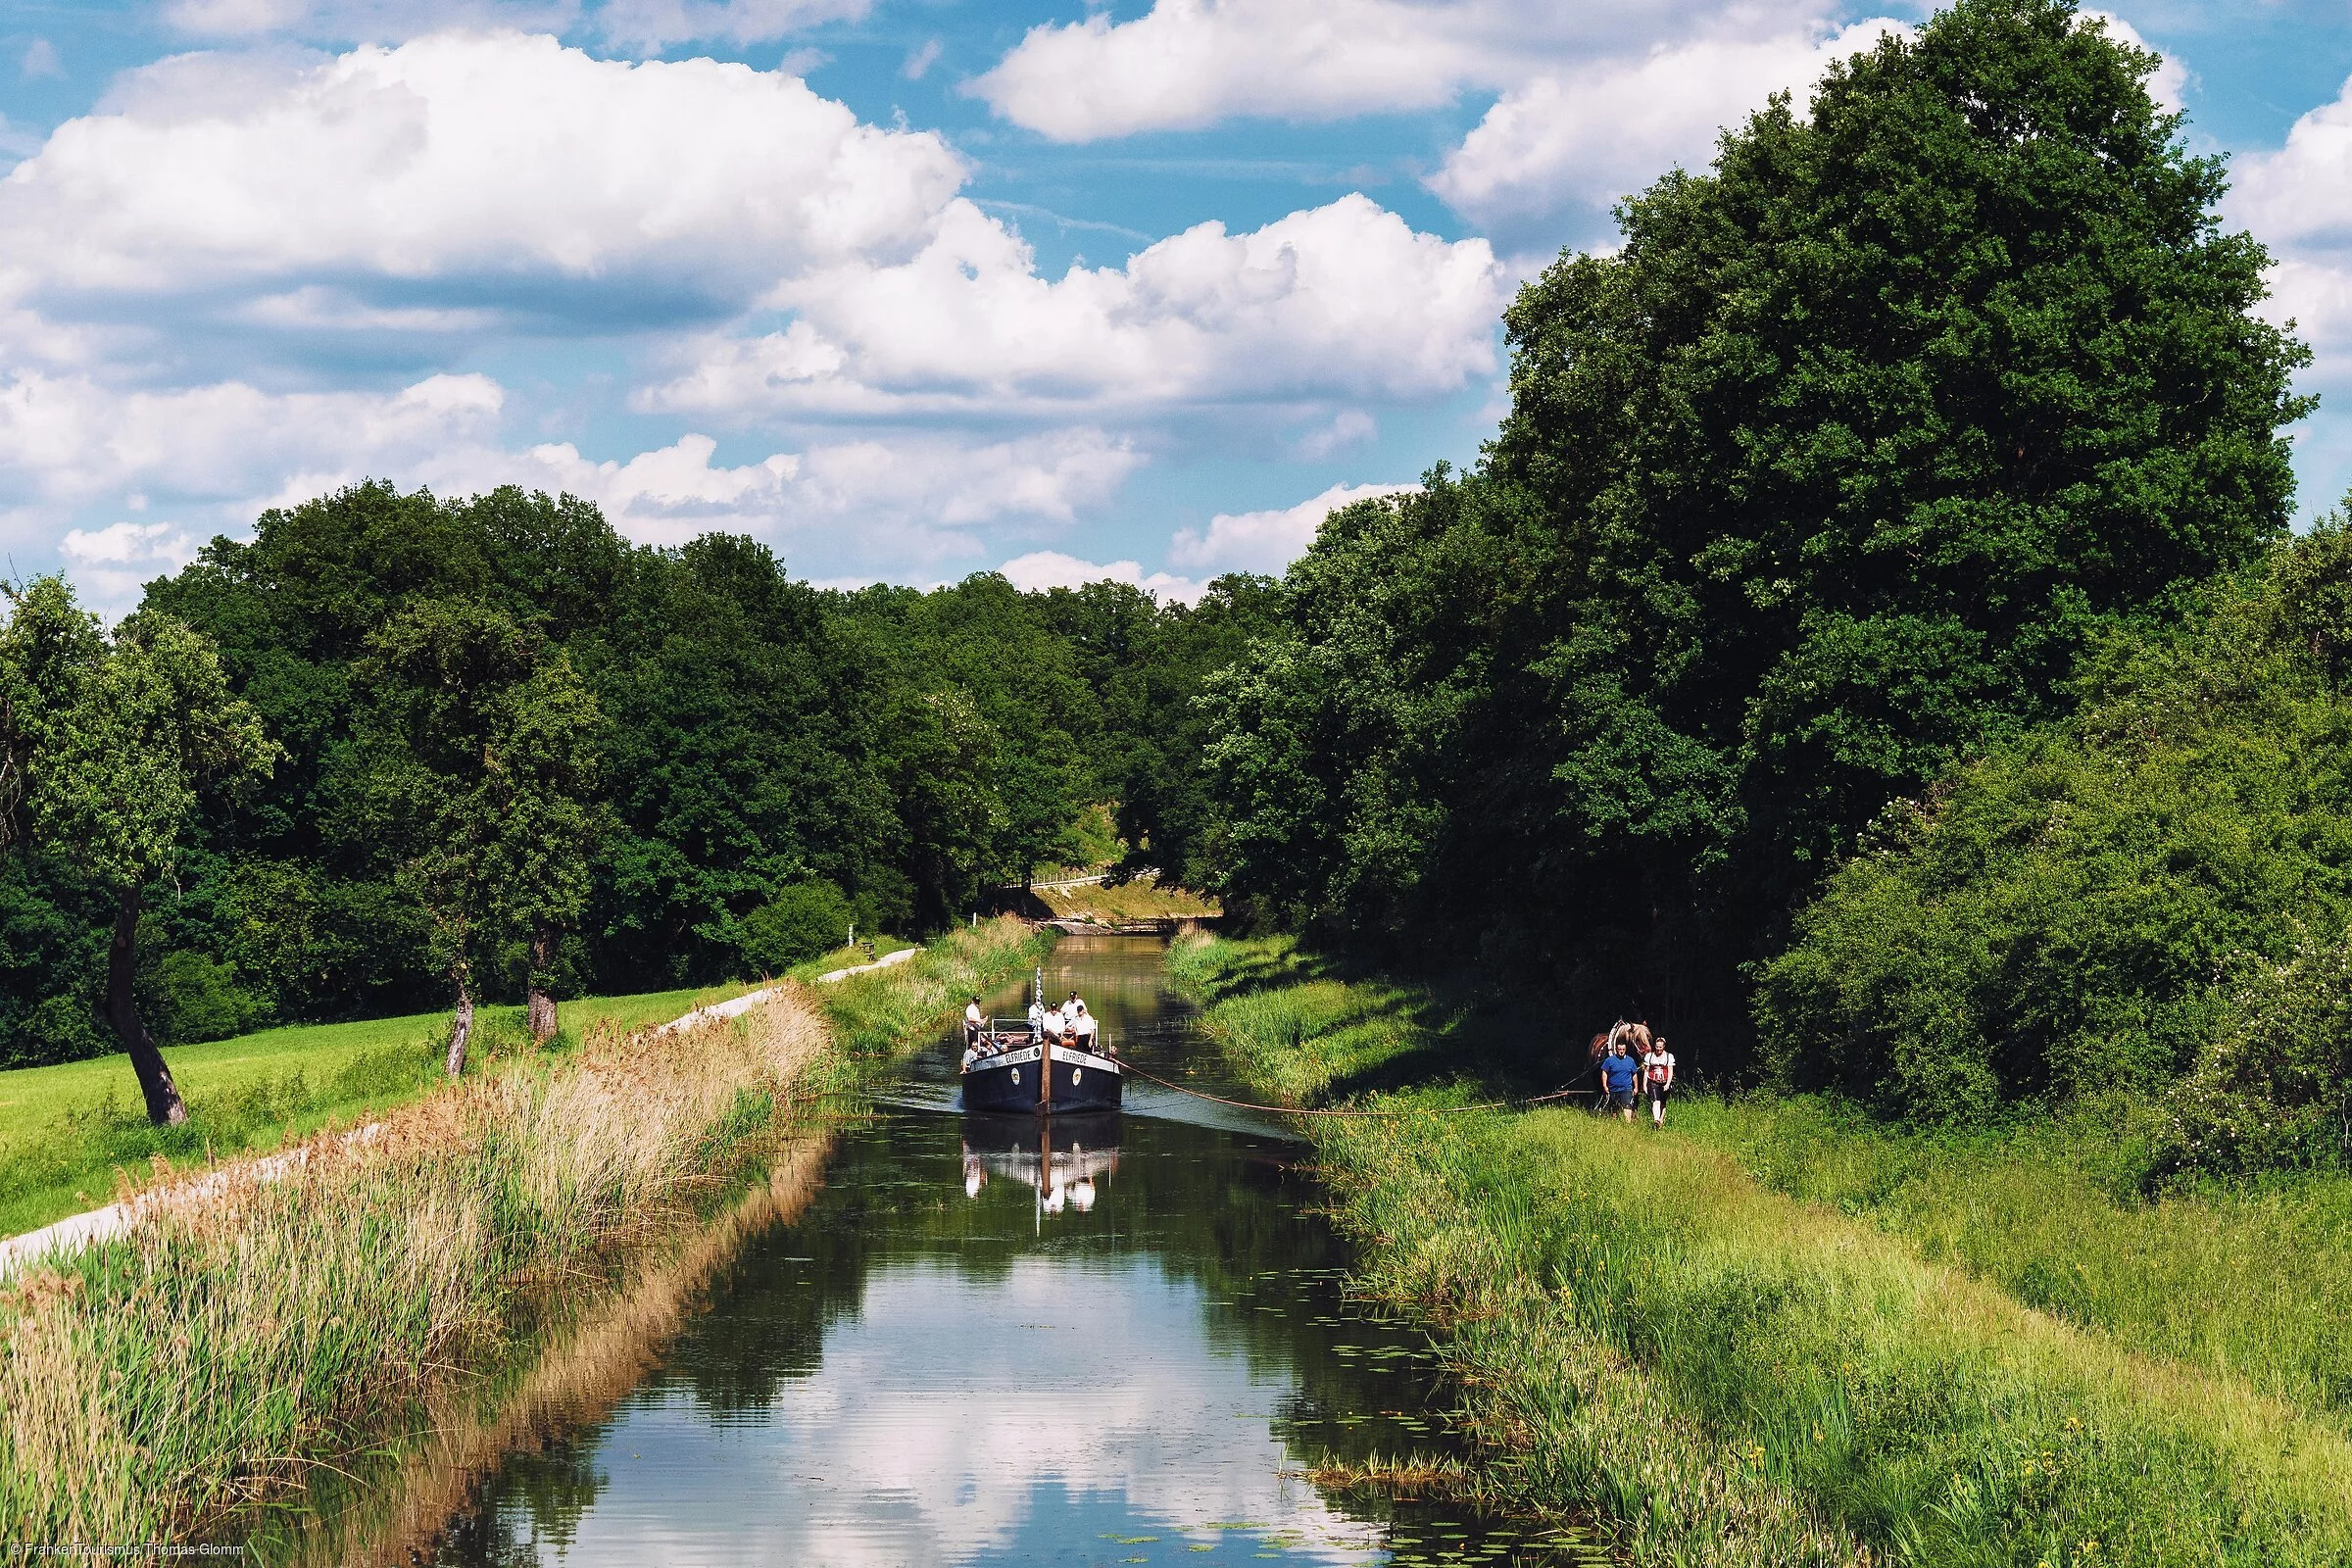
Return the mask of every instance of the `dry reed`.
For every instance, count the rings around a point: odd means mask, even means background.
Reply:
[[[164,1203],[129,1235],[30,1271],[0,1298],[0,1542],[16,1544],[202,1541],[228,1534],[253,1506],[295,1494],[314,1470],[340,1471],[386,1437],[414,1427],[437,1391],[512,1351],[557,1290],[582,1278],[608,1279],[616,1250],[675,1224],[725,1168],[771,1137],[826,1050],[826,1030],[806,999],[794,992],[738,1019],[668,1037],[597,1035],[574,1054],[466,1083],[393,1116],[365,1144],[323,1136],[285,1179],[259,1182],[238,1165],[199,1202]]]

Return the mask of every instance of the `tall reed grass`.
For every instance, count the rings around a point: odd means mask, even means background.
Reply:
[[[602,1423],[640,1383],[698,1308],[704,1289],[732,1262],[749,1240],[795,1220],[820,1190],[833,1137],[821,1130],[791,1141],[720,1214],[667,1246],[635,1257],[617,1286],[553,1337],[515,1377],[457,1387],[433,1397],[424,1440],[388,1474],[369,1474],[360,1486],[310,1488],[309,1516],[294,1522],[284,1541],[255,1542],[258,1557],[307,1568],[407,1568],[432,1557],[432,1547],[450,1520],[507,1455]]]
[[[868,1062],[927,1040],[968,992],[1001,986],[1046,950],[1017,920],[954,933],[910,962],[819,991],[794,986],[739,1018],[669,1035],[596,1029],[582,1045],[451,1087],[391,1115],[365,1141],[327,1134],[278,1180],[258,1180],[251,1162],[219,1167],[197,1197],[166,1198],[126,1236],[27,1270],[0,1295],[0,1544],[241,1540],[257,1507],[295,1498],[315,1474],[345,1471],[412,1430],[454,1388],[512,1357],[542,1327],[612,1281],[641,1244],[680,1232],[732,1174],[802,1127],[812,1102],[858,1087]]]
[[[1763,1188],[1726,1153],[1571,1111],[1435,1113],[1442,1095],[1422,1094],[1423,1117],[1321,1121],[1312,1129],[1347,1225],[1366,1242],[1364,1284],[1440,1325],[1488,1446],[1487,1481],[1528,1507],[1593,1514],[1639,1563],[1860,1564],[2330,1564],[2352,1561],[2352,1446],[2335,1427],[2219,1367],[2144,1353],[2034,1307],[1871,1223]],[[1258,944],[1191,946],[1174,961],[1190,987],[1212,999],[1205,1025],[1266,1086],[1263,1062],[1294,1053],[1293,1084],[1421,1047],[1366,1030],[1374,1017],[1408,1035],[1418,1010],[1392,998],[1352,1006],[1308,969]],[[1319,1026],[1353,1042],[1315,1055]]]
[[[316,1467],[335,1468],[408,1423],[439,1381],[493,1361],[529,1328],[553,1294],[597,1274],[613,1248],[678,1219],[727,1160],[778,1126],[785,1102],[827,1046],[822,1023],[805,1002],[788,997],[735,1021],[670,1037],[599,1034],[573,1054],[464,1084],[393,1116],[365,1144],[327,1136],[288,1179],[263,1183],[236,1165],[203,1201],[167,1202],[128,1235],[29,1273],[0,1298],[0,1538],[15,1543],[185,1541],[225,1530],[240,1510],[293,1493]]]
[[[1053,948],[1053,933],[1031,928],[1017,918],[1006,916],[951,932],[927,947],[919,956],[906,963],[852,976],[821,989],[822,1007],[854,1059],[888,1060],[930,1041],[973,993],[985,996],[1021,977]]]

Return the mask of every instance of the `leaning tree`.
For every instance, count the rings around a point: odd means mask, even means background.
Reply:
[[[139,1014],[134,994],[138,926],[149,889],[172,875],[208,800],[267,776],[280,752],[250,706],[231,694],[215,646],[183,623],[159,612],[132,615],[108,638],[60,577],[10,590],[12,616],[0,639],[0,792],[12,822],[26,803],[33,837],[73,857],[115,905],[105,999],[105,1015],[132,1062],[150,1118],[158,1125],[185,1121],[187,1112],[170,1069]]]

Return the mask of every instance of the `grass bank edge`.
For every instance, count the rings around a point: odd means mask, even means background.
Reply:
[[[31,1269],[0,1293],[0,1544],[100,1539],[173,1542],[238,1536],[255,1509],[299,1504],[307,1475],[397,1445],[445,1384],[513,1365],[561,1295],[609,1286],[631,1251],[692,1229],[702,1201],[799,1132],[821,1126],[884,1059],[927,1039],[953,1010],[956,988],[1000,982],[1043,951],[1033,933],[1008,921],[951,934],[914,960],[861,977],[854,994],[795,985],[741,1017],[671,1035],[602,1030],[580,1048],[463,1081],[385,1117],[385,1132],[363,1148],[326,1138],[289,1178],[265,1184],[232,1174],[223,1190],[201,1204],[171,1205],[127,1235]]]
[[[2235,1378],[2132,1350],[2032,1308],[1877,1227],[1763,1189],[1724,1152],[1554,1110],[1319,1123],[1311,1128],[1345,1224],[1366,1244],[1363,1284],[1432,1322],[1460,1370],[1483,1451],[1479,1482],[1500,1499],[1539,1510],[1599,1515],[1626,1556],[1639,1561],[2091,1564],[2110,1561],[2316,1563],[2352,1560],[2352,1451],[2338,1429]],[[1332,973],[1281,939],[1245,944],[1193,940],[1171,953],[1171,976],[1205,1005],[1204,1024],[1245,1077],[1296,1104],[1427,1044],[1412,1037],[1425,996]],[[2259,1452],[2269,1474],[2238,1473]]]
[[[123,1189],[147,1184],[161,1155],[168,1168],[268,1152],[304,1137],[413,1102],[446,1084],[442,1063],[451,1014],[446,1011],[333,1023],[280,1026],[231,1038],[165,1049],[192,1113],[182,1125],[157,1129],[146,1120],[127,1059],[119,1054],[79,1061],[0,1071],[0,1108],[10,1113],[0,1125],[0,1236],[14,1236],[115,1199]],[[561,1004],[559,1039],[544,1048],[531,1045],[519,1004],[480,1008],[468,1071],[499,1071],[520,1056],[569,1049],[600,1026],[627,1032],[743,993],[751,985],[739,982],[655,993],[568,1001]]]
[[[0,1071],[0,1237],[15,1236],[107,1202],[190,1165],[275,1150],[305,1137],[410,1104],[444,1086],[442,1062],[451,1015],[445,1010],[374,1019],[275,1027],[233,1038],[165,1049],[192,1113],[187,1124],[156,1129],[145,1119],[127,1059],[119,1054],[68,1063]],[[627,1033],[746,993],[768,981],[740,980],[651,993],[568,1000],[560,1004],[558,1040],[543,1048],[528,1041],[520,1004],[480,1007],[469,1071],[502,1071],[518,1056],[569,1049],[600,1025]],[[865,961],[865,950],[844,947],[796,966],[783,979],[811,984],[822,973]],[[872,943],[878,956],[916,946],[883,934]]]

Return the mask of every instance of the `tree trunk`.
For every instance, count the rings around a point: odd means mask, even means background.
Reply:
[[[183,1123],[188,1113],[168,1064],[138,1015],[133,990],[136,927],[141,906],[139,893],[134,889],[121,893],[110,950],[106,1008],[109,1021],[130,1058],[152,1123],[159,1126]]]
[[[558,1010],[556,1003],[546,989],[548,971],[552,963],[554,940],[552,933],[543,931],[534,936],[531,946],[531,965],[527,988],[527,1024],[534,1042],[544,1042],[554,1037],[558,1029]]]
[[[473,1021],[474,1007],[466,972],[462,968],[456,973],[457,997],[453,1025],[446,1062],[446,1074],[453,1079],[461,1076],[466,1063],[467,1044]]]

